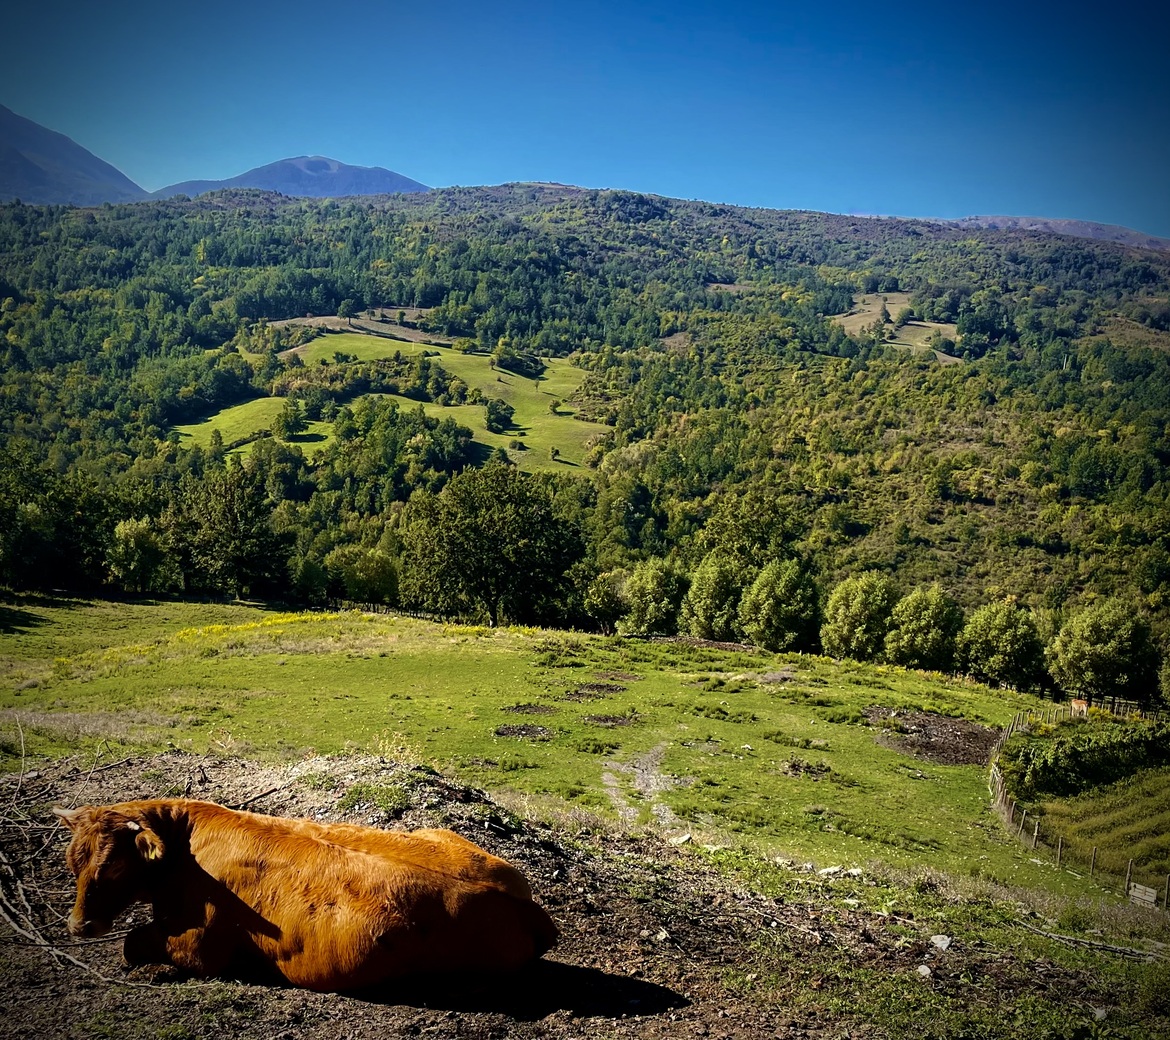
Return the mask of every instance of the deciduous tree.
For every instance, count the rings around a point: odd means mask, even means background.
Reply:
[[[795,651],[811,652],[818,649],[821,620],[821,605],[819,588],[810,574],[795,560],[771,562],[761,571],[744,595],[739,607],[739,623],[745,635],[751,642],[772,652]]]
[[[400,527],[405,554],[404,597],[436,612],[465,617],[479,612],[494,627],[504,618],[522,622],[537,621],[546,603],[557,595],[567,572],[584,550],[577,530],[557,515],[546,484],[501,462],[493,461],[480,470],[466,470],[453,478],[441,493],[417,492],[407,504]]]
[[[897,600],[896,587],[891,579],[872,572],[842,581],[829,596],[821,638],[826,653],[837,657],[849,657],[859,661],[868,661],[877,658],[883,648],[892,610]]]
[[[743,586],[743,569],[730,557],[716,551],[706,555],[693,575],[682,605],[682,627],[692,635],[705,639],[727,641],[739,638],[737,612]]]
[[[963,615],[957,603],[937,586],[912,590],[896,604],[891,615],[891,627],[885,638],[885,656],[887,660],[906,667],[950,671],[954,665],[958,635],[963,625]]]
[[[972,676],[993,686],[1008,686],[1025,690],[1036,685],[1043,676],[1043,650],[1035,621],[1030,612],[1009,599],[984,605],[971,615],[959,636],[958,653],[960,663]]]
[[[1048,649],[1046,657],[1053,678],[1065,689],[1091,701],[1114,695],[1148,704],[1158,700],[1159,655],[1148,622],[1129,605],[1118,600],[1109,600],[1079,611],[1063,625]]]

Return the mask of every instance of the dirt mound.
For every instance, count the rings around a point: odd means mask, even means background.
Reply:
[[[506,737],[515,737],[541,741],[551,739],[552,731],[542,726],[530,724],[510,724],[498,727],[495,731],[495,735]]]
[[[511,713],[545,715],[554,714],[557,709],[551,706],[532,703],[523,703],[504,707],[500,710]]]
[[[999,735],[999,730],[967,721],[909,709],[891,709],[877,706],[866,709],[865,715],[870,724],[881,729],[878,741],[898,750],[935,763],[948,765],[985,764]]]

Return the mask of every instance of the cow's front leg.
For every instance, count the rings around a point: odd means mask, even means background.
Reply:
[[[133,928],[125,938],[123,946],[123,956],[125,964],[131,968],[149,964],[162,964],[171,963],[167,948],[167,937],[160,927],[153,922]]]

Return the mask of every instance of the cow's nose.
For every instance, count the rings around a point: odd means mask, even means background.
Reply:
[[[67,927],[69,934],[76,938],[94,938],[102,936],[109,930],[109,926],[92,920],[80,920],[71,917],[68,922]]]

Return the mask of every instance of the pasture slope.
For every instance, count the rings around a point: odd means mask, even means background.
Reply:
[[[423,408],[428,415],[439,419],[450,418],[472,430],[475,441],[488,450],[503,449],[518,466],[527,472],[568,470],[581,466],[589,440],[607,434],[608,426],[576,419],[574,407],[568,401],[587,374],[564,358],[545,359],[546,371],[536,379],[492,367],[486,354],[464,354],[440,342],[400,339],[385,333],[331,332],[292,350],[307,365],[334,364],[337,353],[365,362],[395,356],[414,357],[427,351],[444,370],[490,398],[503,400],[515,409],[512,427],[501,434],[487,430],[483,405],[446,406],[391,394],[403,409]],[[284,398],[258,398],[220,411],[198,422],[175,427],[183,443],[208,447],[213,430],[218,429],[227,445],[246,440],[245,452],[256,437],[266,435],[284,404]],[[287,441],[301,446],[308,457],[327,445],[332,433],[332,423],[311,422],[305,432]]]
[[[237,604],[63,602],[24,597],[0,609],[1,896],[11,941],[0,944],[0,980],[8,1005],[0,1036],[321,1037],[411,1035],[474,1037],[1152,1037],[1170,1035],[1170,969],[1160,955],[1169,936],[1164,916],[1127,907],[1016,844],[989,813],[983,764],[987,736],[1031,699],[933,676],[723,646],[625,640],[520,629],[485,630],[368,614],[288,614]],[[357,996],[325,996],[234,981],[183,981],[157,969],[121,974],[115,941],[74,947],[62,933],[71,889],[49,806],[182,793],[275,813],[399,826],[448,825],[520,864],[563,931],[548,961],[511,980],[409,985]]]

